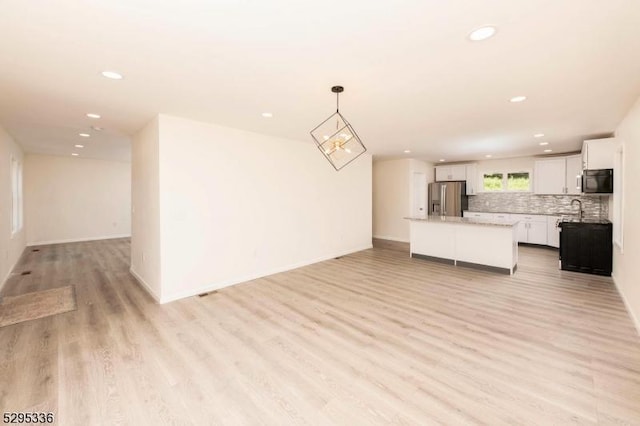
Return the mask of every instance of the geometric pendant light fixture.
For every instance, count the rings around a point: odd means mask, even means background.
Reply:
[[[336,112],[330,116],[310,132],[317,146],[337,172],[366,151],[366,148],[358,136],[353,128],[346,119],[339,111],[339,94],[345,90],[342,86],[335,86],[330,89],[336,95]]]

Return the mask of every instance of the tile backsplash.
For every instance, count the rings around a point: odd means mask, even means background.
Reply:
[[[582,202],[583,217],[593,219],[607,219],[609,214],[609,197],[596,195],[539,195],[528,193],[481,193],[468,197],[470,211],[489,212],[544,214],[577,214],[577,205],[571,206],[571,200],[578,199]]]

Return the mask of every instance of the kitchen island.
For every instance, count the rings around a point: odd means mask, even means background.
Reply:
[[[410,222],[410,253],[412,257],[439,261],[461,266],[477,267],[507,274],[513,274],[517,267],[518,258],[517,221],[510,220],[482,219],[445,216],[428,216],[424,218],[407,217]]]

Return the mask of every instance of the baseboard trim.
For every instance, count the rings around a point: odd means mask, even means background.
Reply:
[[[16,266],[14,265],[8,272],[7,274],[2,281],[1,283],[0,281],[0,292],[1,292],[9,278],[12,274],[13,272],[13,268]]]
[[[130,238],[132,234],[123,234],[121,235],[105,236],[93,237],[74,239],[69,239],[53,240],[34,242],[27,243],[27,247],[46,245],[61,244],[68,243],[83,242],[103,240],[125,238]]]
[[[404,239],[393,237],[387,236],[373,235],[373,237],[371,238],[375,239],[388,240],[398,242],[408,243],[411,241],[408,239]]]
[[[622,299],[626,309],[628,313],[631,318],[637,332],[640,336],[640,320],[635,314],[624,293],[619,285],[614,274],[613,273],[611,277],[618,292]]]
[[[23,257],[26,251],[26,246],[24,247],[20,255],[17,259],[15,263],[10,267],[7,274],[4,278],[0,283],[0,292],[1,292],[7,282],[9,278],[14,272],[15,267],[19,264]]]
[[[156,294],[144,279],[137,273],[135,271],[133,268],[130,268],[129,271],[131,274],[141,286],[156,302],[157,303],[164,303],[162,302],[161,302],[161,298],[157,295]]]
[[[160,298],[159,303],[163,304],[204,293],[242,283],[279,273],[288,271],[313,264],[343,256],[353,253],[372,248],[372,244],[370,243],[365,245],[336,253],[316,258],[312,260],[300,262],[282,267],[276,268],[266,271],[248,275],[241,277],[214,283],[203,286],[196,289],[192,289],[187,291],[174,293]]]

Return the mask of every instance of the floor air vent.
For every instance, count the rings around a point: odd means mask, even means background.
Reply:
[[[24,271],[20,274],[24,276],[25,275],[29,275],[33,272],[29,271]]]
[[[204,297],[209,295],[218,293],[218,291],[216,290],[213,291],[199,294],[198,293],[198,297]]]
[[[32,249],[32,252],[38,252],[41,250],[39,249]]]

